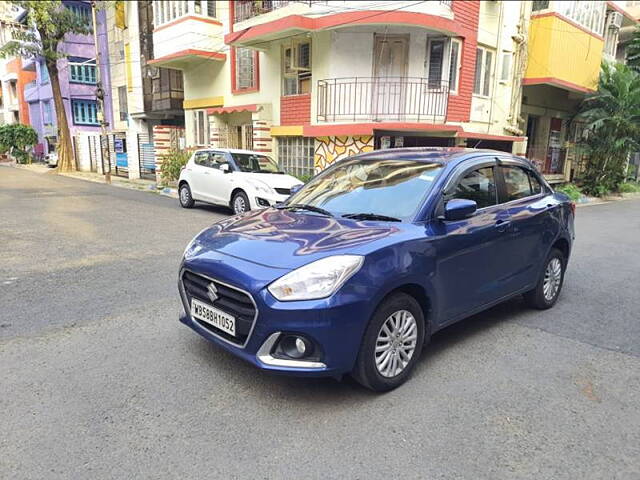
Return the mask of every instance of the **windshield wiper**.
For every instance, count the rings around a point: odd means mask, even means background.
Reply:
[[[363,220],[374,220],[396,222],[401,222],[401,219],[389,216],[372,213],[349,213],[341,216],[348,219]]]
[[[332,213],[322,208],[307,204],[303,204],[297,203],[299,204],[294,204],[278,206],[276,208],[280,209],[295,210],[306,210],[332,217],[334,217]]]

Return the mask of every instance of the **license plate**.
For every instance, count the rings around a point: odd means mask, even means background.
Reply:
[[[235,321],[235,317],[232,316],[212,306],[202,302],[192,297],[191,304],[191,316],[236,337]]]

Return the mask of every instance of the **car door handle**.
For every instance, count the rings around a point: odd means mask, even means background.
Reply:
[[[497,220],[495,224],[495,227],[498,231],[503,232],[508,228],[511,223],[510,221],[501,220]]]

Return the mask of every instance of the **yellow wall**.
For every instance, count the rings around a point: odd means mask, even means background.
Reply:
[[[529,37],[528,52],[528,62],[525,79],[530,79],[552,77],[589,89],[595,89],[597,85],[598,75],[602,58],[604,42],[556,16],[532,17]]]

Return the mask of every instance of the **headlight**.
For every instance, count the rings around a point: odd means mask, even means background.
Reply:
[[[324,298],[333,294],[354,274],[360,269],[365,257],[354,255],[338,255],[321,259],[301,267],[285,275],[271,284],[268,288],[269,292],[277,299],[281,301],[308,300]]]
[[[256,180],[250,180],[249,183],[252,186],[259,192],[262,192],[267,194],[271,194],[275,193],[273,189],[270,186],[263,182]]]

